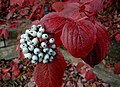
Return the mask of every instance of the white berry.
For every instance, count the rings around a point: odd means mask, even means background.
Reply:
[[[36,25],[32,25],[31,30],[37,30],[37,26]]]
[[[48,63],[48,60],[45,60],[44,58],[43,62],[44,64]]]
[[[20,36],[22,40],[24,38],[24,34],[23,34]]]
[[[54,44],[50,47],[54,49],[56,48],[56,45]]]
[[[45,31],[44,28],[40,27],[39,30],[39,31],[43,33]]]
[[[25,40],[24,39],[20,39],[20,43],[25,43]]]
[[[55,57],[51,56],[50,59],[53,60],[54,58]]]
[[[25,41],[29,41],[31,39],[28,37],[24,37]]]
[[[32,58],[32,60],[38,60],[38,57],[35,55],[33,55]]]
[[[39,62],[42,62],[43,59],[41,58],[39,58]]]
[[[42,52],[38,54],[38,56],[39,58],[43,58],[43,53]]]
[[[44,49],[45,48],[47,47],[47,44],[44,42],[42,42],[41,45]]]
[[[32,43],[34,46],[37,45],[38,41],[37,37],[36,39],[35,37],[32,41]]]
[[[34,50],[34,54],[36,54],[40,53],[40,49],[39,48],[35,48]]]
[[[34,49],[34,46],[33,45],[29,45],[28,49],[31,51],[35,50]]]
[[[49,55],[52,55],[53,54],[53,50],[50,48],[48,52]]]
[[[26,30],[25,33],[29,34],[30,32],[30,30]]]
[[[51,63],[53,61],[54,57],[52,55],[49,60]]]
[[[44,57],[45,60],[49,59],[49,55],[47,53]]]
[[[54,38],[50,38],[49,41],[49,43],[54,43],[55,41],[55,39]]]
[[[27,47],[28,46],[24,43],[20,45],[21,50],[22,49]]]
[[[25,54],[28,53],[28,49],[27,48],[23,48],[22,52]]]
[[[38,38],[42,37],[42,32],[38,32],[37,35]]]
[[[42,37],[44,39],[48,39],[48,34],[43,34]]]
[[[52,55],[55,56],[56,54],[56,52],[54,50]]]
[[[37,28],[41,28],[43,26],[41,25],[37,25]]]
[[[37,32],[35,31],[30,31],[30,35],[34,37],[38,36],[37,35]]]
[[[28,54],[24,54],[25,58],[31,59],[32,58],[32,54],[30,53],[26,53]]]
[[[48,52],[49,49],[48,48],[44,48],[43,51],[44,52],[46,52],[44,53]]]
[[[24,35],[23,33],[24,37],[24,38],[29,36],[28,35],[26,32]]]
[[[32,41],[28,40],[30,41],[27,41],[27,45],[32,45]]]
[[[35,60],[31,60],[31,63],[35,64],[37,62]]]

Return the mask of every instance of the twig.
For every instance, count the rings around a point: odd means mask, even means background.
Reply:
[[[2,35],[3,40],[4,44],[4,47],[6,47],[6,43],[4,35]]]

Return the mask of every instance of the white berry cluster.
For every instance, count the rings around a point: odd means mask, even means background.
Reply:
[[[52,62],[56,55],[56,50],[55,52],[56,47],[55,42],[54,44],[55,40],[52,36],[53,35],[48,35],[45,31],[43,27],[41,25],[37,25],[36,27],[36,25],[32,25],[31,29],[26,30],[25,33],[20,36],[20,48],[21,48],[25,58],[27,58],[31,60],[31,63],[36,63],[41,62],[45,63]]]

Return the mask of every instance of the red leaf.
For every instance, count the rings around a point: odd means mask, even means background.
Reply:
[[[52,4],[52,8],[57,12],[59,12],[64,9],[64,3],[62,2],[56,2]]]
[[[114,68],[114,74],[120,74],[120,62],[116,62],[118,63],[115,63]]]
[[[8,37],[8,30],[2,29],[0,29],[0,37],[3,35],[6,40]]]
[[[77,19],[80,18],[80,11],[79,13],[80,8],[80,4],[78,3],[69,3],[68,5],[67,3],[64,7],[64,8],[60,13],[61,16],[67,18]]]
[[[38,86],[39,87],[61,87],[62,83],[62,79],[63,77],[64,71],[66,68],[66,64],[64,59],[61,53],[59,52],[58,51],[56,58],[52,61],[54,62],[46,64],[40,63],[38,65],[37,64],[35,69],[34,72],[34,79],[36,83]]]
[[[25,0],[10,0],[10,5],[18,4],[19,6],[23,6],[22,5],[24,1]]]
[[[4,81],[9,80],[10,80],[10,76],[11,78],[10,73],[5,73],[2,77],[2,78]]]
[[[27,8],[25,8],[18,10],[20,14],[20,15],[25,16],[23,15],[28,15],[29,9],[30,8],[25,7]]]
[[[80,72],[82,67],[85,65],[83,62],[79,62],[76,67],[76,70]]]
[[[43,5],[40,9],[39,17],[41,18],[44,12],[44,7]]]
[[[60,29],[61,31],[65,23],[66,19],[62,17],[59,16],[57,12],[56,13],[54,12],[52,13],[50,13],[46,15],[40,20],[43,25],[45,25],[46,31],[50,33],[53,33],[58,30],[59,31]]]
[[[6,17],[7,21],[8,20],[13,16],[15,10],[16,9],[12,8],[11,9],[7,16]]]
[[[6,68],[5,66],[3,69],[2,67],[2,72],[6,73],[6,72],[10,71],[11,67]]]
[[[95,75],[93,71],[92,70],[88,70],[86,73],[85,78],[87,81],[95,78]]]
[[[93,0],[90,4],[89,11],[92,12],[98,12],[100,9],[101,11],[101,9],[103,5],[104,0]]]
[[[109,48],[109,39],[110,41],[109,36],[106,30],[106,29],[103,25],[98,22],[95,22],[95,24],[97,31],[96,36],[97,36],[95,45],[94,46],[93,50],[89,53],[87,57],[83,58],[82,59],[91,66],[93,67],[94,66],[98,64],[104,59],[108,52]]]
[[[65,25],[63,28],[62,34],[61,36],[61,40],[64,46],[71,54],[73,56],[78,58],[87,56],[88,54],[92,49],[96,39],[96,30],[94,26],[91,22],[87,20],[83,20],[78,22],[74,22],[71,20],[69,20]]]
[[[13,73],[14,77],[18,77],[20,75],[20,71],[19,68],[17,68],[13,70]]]
[[[115,37],[116,42],[117,41],[120,41],[120,34],[117,34]]]
[[[28,17],[31,18],[32,18],[34,14],[40,5],[41,4],[37,4],[32,7],[32,12],[30,16]]]
[[[32,22],[31,26],[33,25],[37,25],[40,24],[40,21],[38,20],[36,20]]]
[[[10,63],[11,68],[12,66],[12,71],[17,68],[18,68],[18,63],[13,61]]]
[[[62,32],[63,31],[57,31],[59,32],[55,32],[54,39],[55,37],[55,43],[57,46],[58,47],[62,45],[62,43],[60,39]]]
[[[16,48],[16,51],[19,51],[20,49],[20,44],[18,44]]]

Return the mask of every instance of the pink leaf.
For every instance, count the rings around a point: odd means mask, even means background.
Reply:
[[[20,14],[20,15],[25,16],[23,15],[28,15],[29,9],[30,8],[25,7],[27,8],[25,8],[18,10]]]
[[[19,6],[23,6],[22,5],[24,1],[25,0],[10,0],[10,5],[18,4]]]
[[[43,26],[44,24],[45,27],[47,32],[52,33],[54,33],[56,31],[62,30],[63,27],[65,23],[66,19],[62,17],[61,18],[57,12],[52,12],[54,13],[50,13],[46,15],[40,20]]]
[[[120,74],[120,62],[116,62],[118,63],[115,63],[114,68],[114,73],[116,74]]]
[[[117,41],[120,41],[120,34],[117,34],[115,37],[116,42]]]
[[[9,80],[10,80],[10,76],[11,78],[10,73],[6,72],[8,73],[5,73],[2,77],[2,78],[4,81]]]
[[[90,4],[89,11],[92,12],[98,12],[100,9],[101,11],[101,9],[103,5],[104,0],[93,0]]]
[[[40,9],[39,17],[43,17],[42,16],[44,12],[44,7],[43,5]]]
[[[81,71],[81,69],[85,64],[83,62],[79,62],[76,67],[77,72],[78,71]]]
[[[34,79],[36,83],[38,86],[39,87],[61,87],[62,83],[62,79],[63,77],[64,71],[66,68],[66,64],[64,59],[61,53],[59,52],[58,51],[56,57],[53,61],[53,62],[46,64],[40,63],[36,65],[34,72]]]
[[[7,16],[6,17],[7,21],[8,20],[13,16],[15,10],[16,9],[12,8],[11,9]]]
[[[52,8],[57,12],[59,12],[64,9],[64,3],[62,2],[56,2],[52,4]]]
[[[85,78],[87,81],[95,78],[95,75],[93,71],[92,70],[88,70],[86,73]]]
[[[69,3],[68,5],[67,3],[64,7],[64,8],[60,13],[61,16],[67,18],[77,19],[80,18],[80,11],[79,13],[80,8],[80,4],[78,3]]]
[[[13,71],[13,73],[14,77],[18,77],[20,75],[20,71],[19,68],[15,68]]]
[[[36,20],[32,22],[31,26],[34,25],[36,25],[41,24],[39,20]]]
[[[97,31],[96,36],[97,34],[96,42],[93,49],[88,55],[87,57],[83,58],[82,59],[91,66],[93,67],[94,66],[97,64],[98,64],[104,59],[108,52],[109,48],[109,39],[110,41],[109,36],[106,30],[105,26],[104,26],[100,23],[99,22],[95,22],[95,24]]]
[[[6,73],[6,72],[10,71],[11,67],[6,68],[5,66],[3,69],[2,67],[2,72]]]
[[[90,51],[91,51],[96,40],[96,30],[94,26],[91,22],[87,20],[83,20],[78,22],[74,22],[73,20],[68,20],[68,21],[63,28],[62,34],[61,36],[61,40],[64,46],[71,54],[73,56],[77,58],[83,57],[87,56]]]
[[[2,29],[0,29],[0,37],[3,35],[6,40],[8,37],[8,32],[9,34],[8,30]]]

